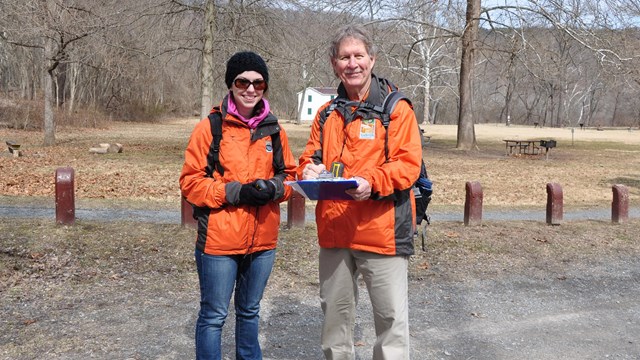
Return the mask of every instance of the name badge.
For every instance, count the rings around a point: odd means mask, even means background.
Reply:
[[[375,123],[376,125],[375,119],[363,119],[362,121],[361,119],[360,135],[360,139],[375,139]]]

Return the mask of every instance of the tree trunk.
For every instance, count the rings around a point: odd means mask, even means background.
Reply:
[[[308,75],[305,64],[303,64],[302,67],[303,90],[302,93],[300,100],[299,98],[297,109],[298,109],[296,119],[296,124],[299,124],[298,125],[302,123],[302,117],[303,105],[305,100],[306,92],[310,84],[308,80]]]
[[[511,106],[514,90],[516,86],[515,65],[515,60],[516,56],[515,51],[511,53],[507,69],[507,87],[505,95],[505,122],[506,126],[509,126],[511,122]]]
[[[473,89],[472,84],[475,47],[475,43],[477,38],[481,1],[479,0],[467,0],[466,19],[466,27],[462,37],[462,55],[460,71],[460,77],[459,94],[460,100],[457,139],[457,149],[468,150],[476,147],[476,143],[473,114]]]
[[[431,61],[433,57],[431,52],[432,48],[423,41],[418,42],[418,48],[423,68],[421,76],[424,80],[424,85],[422,95],[423,106],[422,107],[422,119],[418,119],[418,123],[430,123],[430,98],[431,94],[430,90],[432,82],[431,75],[431,69],[432,65]],[[421,34],[425,32],[422,26],[418,26],[419,32]]]
[[[213,105],[213,89],[214,85],[213,72],[213,44],[216,10],[215,4],[213,0],[207,0],[205,6],[205,17],[203,33],[202,67],[201,78],[201,91],[202,95],[201,100],[201,107],[200,118],[204,118],[207,117]]]
[[[67,112],[72,114],[75,109],[75,104],[77,88],[77,84],[79,79],[79,65],[76,63],[71,63],[69,68],[69,82],[68,80],[69,88],[69,99],[67,103]]]
[[[56,69],[56,74],[54,79],[55,83],[55,91],[56,101],[55,99],[56,108],[60,108],[64,104],[66,100],[67,80],[67,65],[65,62],[61,62]]]
[[[301,120],[302,114],[304,101],[306,94],[307,87],[306,86],[306,81],[303,83],[305,83],[298,105],[298,109],[296,119],[296,124],[300,125],[302,122],[302,118]]]
[[[430,103],[430,115],[432,119],[432,124],[434,124],[434,126],[437,122],[439,105],[439,101],[437,100],[432,103]]]
[[[43,123],[44,131],[44,146],[51,146],[55,144],[55,123],[53,111],[54,93],[53,95],[54,74],[54,70],[56,66],[55,62],[51,60],[53,55],[53,45],[50,39],[45,39],[45,56],[44,60],[45,64],[44,81],[44,125]]]
[[[425,67],[423,76],[428,81],[425,81],[425,85],[423,91],[423,121],[418,123],[424,123],[429,124],[431,123],[430,104],[430,89],[431,85],[430,76],[430,67]]]
[[[558,111],[556,115],[556,127],[563,127],[566,119],[565,114],[565,85],[560,85],[558,88]]]
[[[616,120],[617,115],[619,110],[618,111],[620,101],[620,97],[621,93],[622,92],[618,91],[615,97],[614,107],[611,118],[610,122],[610,126],[615,126]]]

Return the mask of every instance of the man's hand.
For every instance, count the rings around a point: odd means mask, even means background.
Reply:
[[[325,165],[323,164],[316,165],[312,163],[308,163],[304,168],[302,174],[302,179],[305,180],[316,179],[322,171],[325,171],[326,169]]]
[[[369,182],[363,178],[359,177],[354,177],[358,184],[358,188],[350,189],[344,191],[355,199],[354,200],[360,201],[369,199],[371,195],[371,190],[372,192],[371,186]]]

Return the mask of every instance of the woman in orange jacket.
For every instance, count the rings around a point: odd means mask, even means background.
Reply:
[[[225,83],[230,90],[219,107],[214,108],[208,118],[198,123],[192,133],[185,154],[185,160],[179,181],[183,196],[193,205],[198,224],[195,254],[201,297],[195,337],[197,359],[221,359],[221,332],[226,318],[230,300],[235,288],[236,340],[236,359],[262,359],[258,337],[260,302],[274,262],[280,218],[279,203],[289,199],[292,190],[283,182],[294,179],[296,164],[288,143],[287,135],[270,112],[269,104],[264,95],[268,88],[269,75],[266,64],[260,56],[252,52],[238,52],[227,61]],[[214,138],[216,124],[221,124],[221,137],[217,150]]]

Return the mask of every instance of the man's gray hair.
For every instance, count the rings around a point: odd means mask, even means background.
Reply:
[[[367,53],[372,57],[376,57],[377,49],[373,42],[371,36],[367,30],[362,25],[346,25],[339,29],[334,36],[331,42],[329,50],[329,55],[331,59],[337,58],[340,45],[342,41],[348,38],[353,38],[361,41],[364,43]]]

